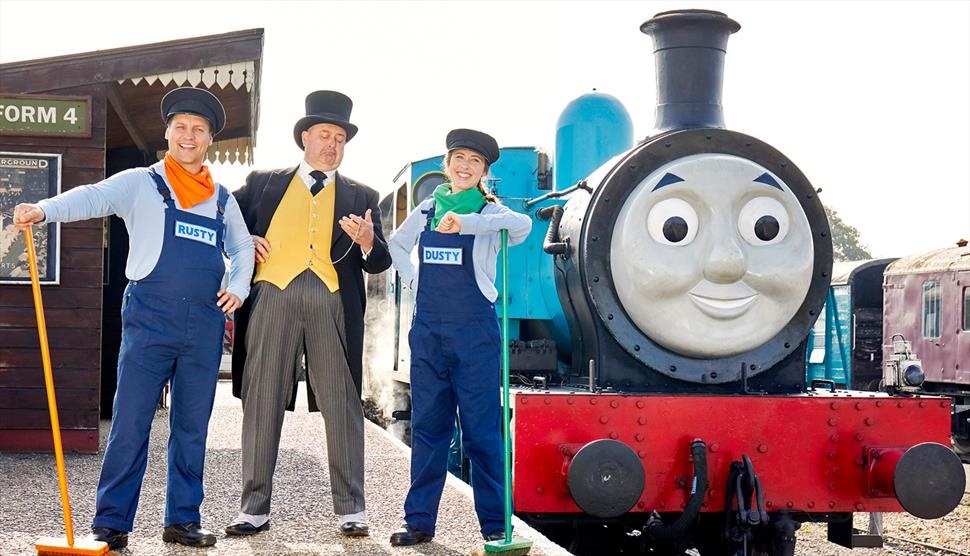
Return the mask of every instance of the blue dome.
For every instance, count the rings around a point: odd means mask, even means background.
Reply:
[[[608,94],[593,92],[579,97],[570,102],[561,113],[557,123],[555,158],[554,166],[556,190],[563,189],[586,177],[595,169],[614,156],[631,148],[633,144],[633,126],[629,113],[618,99]]]

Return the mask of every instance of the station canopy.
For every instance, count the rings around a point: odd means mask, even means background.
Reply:
[[[106,150],[136,148],[147,155],[161,158],[167,148],[159,105],[162,97],[172,89],[184,86],[205,88],[217,96],[224,105],[227,115],[227,127],[219,134],[207,153],[207,161],[248,164],[252,161],[259,116],[259,97],[264,29],[252,29],[237,32],[33,60],[0,64],[0,92],[11,94],[90,95],[93,87],[102,87],[111,109],[107,111],[106,134]]]

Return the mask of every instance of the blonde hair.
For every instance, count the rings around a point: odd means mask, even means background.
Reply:
[[[486,190],[482,182],[489,174],[490,165],[486,160],[481,179],[477,185],[477,188],[485,198],[487,202],[501,204],[498,198],[494,195]],[[443,163],[443,172],[450,182],[452,182],[454,177],[449,174],[449,166],[452,155],[456,149],[453,149],[447,153]]]

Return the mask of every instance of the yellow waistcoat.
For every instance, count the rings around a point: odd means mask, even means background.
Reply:
[[[269,257],[265,262],[257,264],[254,282],[267,281],[282,289],[308,268],[321,279],[332,293],[339,290],[338,278],[330,256],[335,200],[335,183],[329,184],[313,197],[308,188],[296,174],[288,187],[272,219],[266,235],[272,250]]]

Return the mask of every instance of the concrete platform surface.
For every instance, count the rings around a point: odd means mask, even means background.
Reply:
[[[165,492],[166,447],[169,426],[167,410],[160,410],[155,418],[150,444],[149,461],[133,532],[129,535],[129,547],[119,554],[142,555],[314,555],[318,554],[433,555],[456,555],[481,553],[482,543],[474,513],[470,487],[450,476],[442,499],[436,539],[413,547],[391,547],[388,536],[399,526],[408,485],[409,453],[406,447],[369,422],[366,428],[365,485],[371,534],[368,538],[348,539],[340,535],[332,508],[323,421],[319,414],[307,413],[303,391],[296,413],[286,413],[279,460],[275,476],[271,530],[252,537],[226,537],[222,530],[237,515],[241,482],[240,437],[242,413],[239,401],[231,396],[231,384],[220,382],[209,432],[205,478],[206,498],[202,506],[203,526],[217,534],[217,545],[208,549],[195,549],[164,543],[161,539]],[[53,454],[0,454],[0,555],[35,554],[33,542],[42,536],[63,536],[64,528]],[[109,422],[103,422],[100,455],[67,455],[66,462],[75,533],[79,536],[87,535],[94,512],[95,491]],[[516,519],[516,535],[534,539],[531,554],[538,556],[568,553]]]

